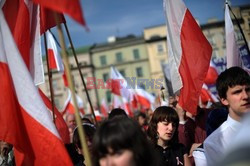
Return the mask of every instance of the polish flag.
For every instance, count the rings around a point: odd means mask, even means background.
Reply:
[[[100,109],[102,114],[106,117],[108,116],[109,109],[107,104],[104,98],[103,97]]]
[[[124,110],[127,114],[127,115],[132,116],[133,116],[133,111],[132,113],[130,102],[129,102],[123,97],[115,95],[113,95],[113,108],[120,108]]]
[[[202,86],[208,70],[211,57],[212,53],[212,49],[209,43],[203,34],[200,28],[193,17],[190,12],[186,7],[182,0],[164,0],[164,8],[166,15],[166,20],[168,36],[167,45],[168,43],[168,50],[171,78],[173,89],[175,93],[179,91],[179,103],[182,108],[187,111],[196,116],[197,111],[197,107]]]
[[[54,14],[57,12],[50,10],[49,9],[42,6],[40,6],[40,32],[41,34],[45,33],[48,29],[55,27],[57,25],[56,22]],[[59,23],[66,23],[65,19],[63,15],[64,14],[61,14],[57,13],[59,17]]]
[[[58,131],[64,143],[64,144],[68,144],[70,143],[70,139],[68,127],[64,119],[63,118],[63,117],[56,107],[54,107],[55,119],[55,124]],[[48,97],[39,89],[40,96],[41,96],[47,108],[48,109],[52,112],[52,104]]]
[[[124,109],[124,107],[119,96],[115,95],[113,95],[113,108],[120,108]]]
[[[14,37],[16,44],[23,59],[36,85],[44,83],[44,71],[43,67],[41,49],[40,24],[39,5],[34,5],[32,1],[28,0],[6,0],[3,6],[4,15],[12,33]]]
[[[62,13],[66,13],[67,14],[76,21],[84,26],[86,26],[86,23],[84,18],[83,15],[81,7],[80,0],[32,0],[33,2],[38,4],[49,9]]]
[[[47,45],[49,61],[49,68],[51,69],[55,69],[60,72],[64,72],[64,68],[62,60],[60,55],[57,49],[57,47],[54,39],[51,33],[51,32],[48,31],[44,34],[46,34],[47,41]]]
[[[143,108],[147,109],[151,108],[152,104],[154,104],[155,100],[155,97],[154,96],[143,89],[139,87],[138,86],[135,90],[135,96],[138,103],[140,103],[140,104]]]
[[[228,4],[226,2],[225,11],[225,22],[226,46],[226,52],[227,64],[227,68],[229,68],[233,66],[237,66],[242,67],[241,59],[240,56],[239,51],[236,40],[234,28],[230,15],[229,10]]]
[[[0,86],[1,97],[0,104],[1,105],[0,112],[0,139],[13,145],[15,149],[15,155],[16,165],[73,165],[55,126],[53,122],[51,114],[47,109],[43,102],[23,60],[20,54],[4,17],[2,10],[0,10],[0,79],[1,77]]]
[[[65,102],[64,107],[62,114],[64,115],[65,113],[74,114],[75,114],[75,107],[74,107],[72,95],[70,89],[68,89],[68,96]],[[83,101],[80,96],[79,97],[76,93],[76,97],[78,108],[81,114],[83,115],[85,114],[84,111],[84,105]]]
[[[115,67],[111,67],[111,78],[112,82],[111,87],[111,92],[121,97],[121,101],[123,106],[123,108],[127,113],[128,115],[133,116],[133,112],[132,112],[130,104],[133,99],[133,92],[129,89],[128,88],[129,86],[127,82],[123,76],[121,74]]]
[[[211,61],[210,64],[206,77],[204,81],[205,84],[210,85],[214,85],[216,82],[217,78],[219,74],[218,73],[220,72],[218,72],[216,67],[214,63]]]
[[[124,77],[121,74],[115,67],[111,67],[111,77],[110,77],[112,81],[111,88],[111,92],[119,96],[121,96],[129,101],[130,101],[131,97],[131,92],[128,88],[128,84]]]
[[[206,84],[203,84],[200,97],[201,97],[201,101],[202,103],[211,102],[219,102],[218,98],[213,94],[211,93]]]

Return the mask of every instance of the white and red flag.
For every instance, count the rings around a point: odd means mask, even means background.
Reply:
[[[2,10],[0,10],[0,79],[1,77],[0,86],[0,106],[1,104],[0,113],[0,140],[6,141],[14,146],[16,165],[72,165],[71,160],[57,131],[52,119],[51,113],[47,109],[43,102],[23,60],[20,54],[3,15]]]
[[[3,6],[3,10],[5,18],[7,22],[14,37],[16,44],[23,59],[36,85],[44,83],[44,72],[42,60],[41,48],[40,25],[40,21],[39,6],[34,4],[29,0],[6,0]]]
[[[48,31],[44,34],[46,34],[47,44],[48,53],[49,63],[49,68],[51,69],[55,69],[60,72],[64,72],[64,66],[60,55],[57,49],[57,47],[54,39],[50,31]]]
[[[74,107],[72,95],[70,89],[68,89],[68,96],[65,102],[62,114],[68,113],[71,114],[75,114],[75,107]],[[76,98],[79,111],[82,115],[86,114],[84,112],[84,103],[80,96],[79,97],[76,93]]]
[[[226,38],[225,36],[226,42],[226,52],[227,68],[229,68],[233,66],[237,66],[242,67],[241,59],[240,57],[239,50],[237,44],[237,42],[234,29],[233,23],[230,16],[228,4],[226,2],[225,9],[225,30]]]
[[[204,82],[205,84],[210,85],[214,85],[216,82],[217,78],[219,74],[219,73],[217,69],[215,64],[211,61],[210,60],[210,65],[206,76]]]
[[[201,101],[202,103],[213,102],[219,102],[218,98],[212,93],[211,93],[206,84],[203,84],[200,97],[201,97]]]
[[[211,46],[203,34],[200,28],[193,17],[190,12],[185,5],[182,0],[164,0],[164,8],[166,16],[166,21],[168,36],[167,45],[168,43],[168,51],[170,68],[171,78],[173,89],[175,93],[179,91],[179,104],[187,111],[195,115],[197,111],[197,107],[202,86],[207,73],[212,53],[212,49]]]
[[[133,99],[133,93],[129,87],[128,83],[127,82],[123,76],[121,74],[115,67],[111,67],[111,77],[110,77],[112,81],[111,86],[111,92],[116,95],[121,97],[120,101],[123,108],[127,113],[128,115],[133,116],[133,112],[132,112],[130,104]],[[118,101],[120,99],[116,100]],[[116,97],[118,98],[120,97]]]
[[[134,93],[136,100],[141,106],[142,108],[146,109],[150,109],[154,103],[155,101],[155,97],[151,94],[145,90],[137,86],[137,87],[134,91]]]
[[[107,117],[108,115],[109,109],[107,104],[104,97],[103,99],[102,99],[102,100],[100,109],[102,114],[103,114],[104,117]]]

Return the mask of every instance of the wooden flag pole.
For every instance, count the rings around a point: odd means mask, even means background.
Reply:
[[[44,34],[44,43],[46,55],[47,67],[47,71],[48,75],[49,83],[51,98],[52,109],[53,119],[54,124],[55,122],[55,112],[54,114],[55,110],[54,112],[55,107],[54,100],[54,92],[52,84],[52,72],[50,70],[49,62],[48,51],[47,44],[46,31]]]
[[[65,43],[63,34],[61,26],[58,20],[58,16],[59,15],[55,14],[55,18],[57,25],[58,32],[60,44],[62,49],[62,57],[64,62],[66,74],[66,76],[68,80],[70,90],[71,90],[73,102],[75,108],[75,112],[76,122],[77,123],[80,140],[82,146],[82,150],[86,163],[87,166],[92,166],[90,155],[88,148],[84,131],[79,113],[79,110],[77,105],[75,92],[71,74],[70,69],[68,58],[67,56]]]
[[[73,44],[68,28],[66,24],[67,23],[64,23],[64,27],[65,27],[68,38],[72,49],[73,53],[77,66],[78,70],[80,74],[81,79],[86,93],[88,102],[89,102],[92,114],[93,115],[96,126],[98,126],[98,125],[94,111],[92,103],[90,99],[86,84],[81,70],[78,59],[76,55],[76,54]]]

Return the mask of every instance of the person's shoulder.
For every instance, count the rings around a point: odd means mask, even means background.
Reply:
[[[205,145],[212,141],[213,142],[219,139],[221,139],[223,134],[228,127],[227,122],[226,120],[221,126],[220,126],[213,132],[205,139],[204,144]]]

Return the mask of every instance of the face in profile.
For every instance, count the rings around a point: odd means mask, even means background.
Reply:
[[[133,152],[131,150],[123,149],[122,150],[114,151],[110,148],[108,148],[108,153],[99,159],[99,162],[100,166],[134,166],[136,165],[133,158]]]
[[[169,141],[171,140],[176,130],[176,125],[172,122],[164,121],[160,121],[162,122],[158,122],[157,125],[158,140],[160,140],[164,142]]]

